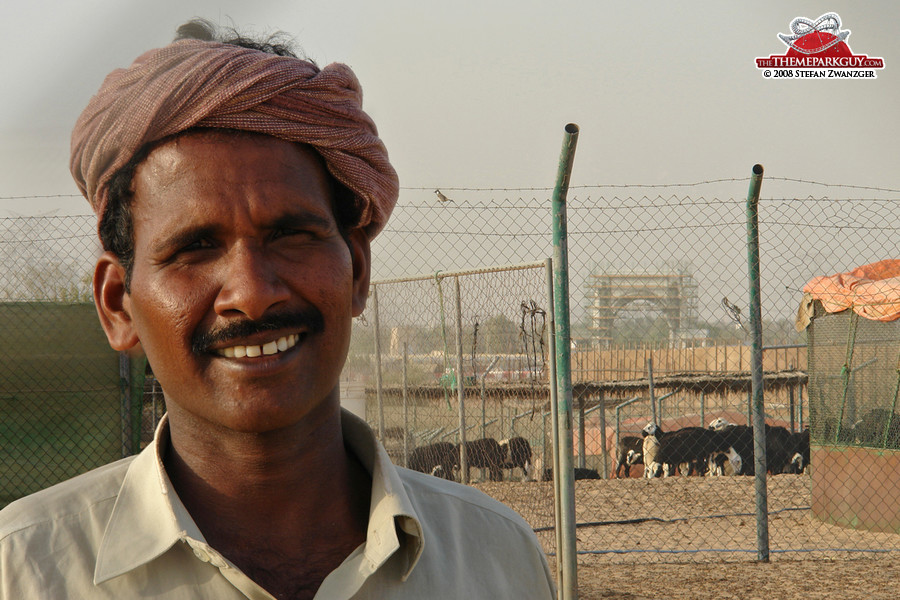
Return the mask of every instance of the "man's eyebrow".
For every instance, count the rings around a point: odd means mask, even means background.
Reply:
[[[175,230],[161,239],[152,249],[157,253],[162,253],[187,246],[198,240],[206,238],[214,239],[223,233],[224,228],[220,225],[204,225],[188,226]],[[262,223],[262,229],[270,231],[311,226],[317,229],[330,231],[336,228],[335,221],[315,212],[301,210],[286,213],[268,222]]]
[[[320,214],[308,211],[299,210],[286,213],[264,225],[265,229],[274,230],[313,226],[311,227],[327,230],[334,229],[336,224],[333,219],[326,218]]]
[[[164,236],[159,242],[153,245],[153,251],[157,253],[162,253],[187,246],[198,240],[206,238],[214,238],[220,232],[221,227],[213,225],[199,225],[197,226],[188,226],[177,229],[168,235]]]

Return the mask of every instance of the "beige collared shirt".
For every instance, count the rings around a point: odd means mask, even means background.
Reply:
[[[208,545],[170,483],[161,460],[169,439],[165,419],[152,443],[139,455],[112,463],[18,501],[0,511],[0,600],[137,598],[226,600],[243,598],[272,600],[272,596]],[[468,600],[483,598],[550,599],[556,595],[545,557],[530,527],[511,509],[474,489],[392,465],[386,453],[364,422],[344,411],[342,419],[345,442],[373,477],[367,540],[328,575],[317,592],[316,599],[382,598],[419,599],[458,598]]]

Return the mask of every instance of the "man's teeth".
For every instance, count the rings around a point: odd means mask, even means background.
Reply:
[[[263,355],[271,355],[288,350],[296,345],[300,336],[297,334],[292,334],[274,340],[263,345],[235,346],[224,348],[217,351],[219,355],[230,358],[257,357]]]

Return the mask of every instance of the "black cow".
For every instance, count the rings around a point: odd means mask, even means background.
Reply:
[[[793,435],[785,428],[781,426],[774,426],[765,424],[766,460],[767,473],[780,474],[790,469],[794,456],[797,452],[797,444]],[[727,439],[729,444],[739,454],[742,461],[741,475],[755,475],[754,428],[742,425],[731,425],[721,430],[722,435]]]
[[[880,448],[900,448],[900,416],[887,409],[877,408],[866,413],[859,422],[854,425],[853,430],[855,441],[864,446]]]
[[[410,469],[448,479],[453,479],[453,471],[458,459],[457,446],[448,442],[439,442],[415,448],[410,454],[408,464]]]
[[[810,430],[807,428],[802,431],[793,433],[792,436],[795,446],[795,451],[788,469],[792,473],[799,474],[804,472],[810,462]]]
[[[784,427],[780,426],[771,426],[766,423],[766,455],[767,471],[772,474],[781,474],[788,470],[795,454],[797,445],[791,432]]]
[[[505,458],[502,468],[511,470],[517,468],[522,469],[523,475],[523,480],[527,480],[531,476],[532,456],[532,449],[529,442],[524,437],[514,437],[507,440],[503,440],[499,443]]]
[[[710,455],[720,452],[728,452],[730,445],[727,438],[722,432],[700,427],[685,427],[659,437],[659,449],[655,460],[659,463],[671,465],[689,464],[685,474],[696,474],[701,475],[707,470],[707,462]]]
[[[596,469],[592,469],[576,467],[573,471],[573,476],[574,480],[598,480],[602,478]],[[552,481],[553,477],[553,469],[548,467],[544,471],[542,475],[542,481]]]
[[[489,477],[491,481],[502,481],[502,469],[506,461],[506,454],[497,441],[492,438],[483,438],[472,441],[467,441],[465,444],[467,464],[470,468],[475,467],[489,470]],[[457,448],[456,457],[456,467],[460,466],[459,451]]]
[[[620,470],[623,471],[625,479],[630,476],[630,469],[633,464],[643,464],[643,459],[642,455],[643,447],[643,439],[635,436],[624,436],[619,439],[616,449],[616,462],[615,477],[619,479]],[[629,457],[629,451],[633,452],[630,460]]]

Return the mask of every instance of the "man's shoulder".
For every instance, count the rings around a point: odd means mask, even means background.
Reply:
[[[437,510],[445,518],[449,518],[454,514],[464,515],[468,520],[478,517],[488,522],[494,522],[525,531],[532,532],[531,526],[513,509],[476,488],[397,466],[398,471],[412,502],[430,513],[432,509]]]
[[[17,500],[0,510],[0,541],[16,533],[54,523],[64,519],[75,519],[86,512],[95,510],[100,505],[114,503],[129,465],[135,457],[128,457],[100,467]]]

